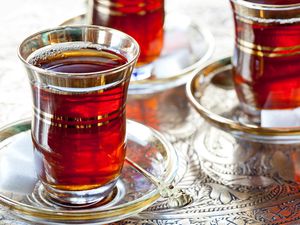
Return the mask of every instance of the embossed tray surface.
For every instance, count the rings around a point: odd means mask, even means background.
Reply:
[[[160,130],[168,140],[172,142],[179,155],[179,168],[175,182],[178,186],[188,190],[196,196],[192,204],[178,211],[162,207],[164,203],[160,202],[145,211],[141,215],[115,223],[127,225],[171,225],[175,224],[186,225],[191,224],[204,225],[259,224],[300,224],[299,215],[299,188],[294,176],[297,167],[297,152],[291,148],[286,151],[272,149],[263,151],[255,150],[241,151],[234,139],[226,133],[217,130],[204,122],[203,118],[191,108],[185,95],[185,87],[180,87],[149,95],[129,95],[127,113],[129,118]],[[21,75],[26,72],[17,66],[19,62],[15,56],[15,48],[23,35],[60,22],[64,13],[70,17],[83,12],[74,10],[79,1],[57,1],[54,5],[52,1],[24,1],[23,7],[15,7],[16,3],[21,5],[21,1],[11,0],[1,6],[7,13],[2,14],[2,22],[8,25],[2,40],[2,58],[4,63],[1,67],[2,100],[0,109],[2,123],[26,116],[26,112],[30,112],[29,91],[25,87],[26,77]],[[191,17],[208,25],[216,39],[216,47],[213,57],[217,57],[231,51],[232,16],[228,1],[213,0],[207,1],[187,1],[171,0],[169,4],[175,7],[176,3],[180,3],[180,10],[188,12]],[[6,213],[0,210],[0,225],[24,225],[25,223],[9,218]],[[248,180],[253,184],[245,185]],[[11,9],[5,6],[12,5]],[[7,29],[15,27],[18,29]]]
[[[179,169],[175,181],[177,185],[193,194],[194,200],[191,204],[177,211],[167,208],[164,202],[159,202],[136,217],[117,222],[114,224],[147,225],[162,224],[166,225],[181,224],[213,225],[236,224],[300,224],[299,200],[300,190],[297,177],[297,171],[299,171],[298,154],[297,149],[289,145],[274,145],[262,152],[259,147],[247,151],[227,133],[211,127],[190,106],[185,95],[185,88],[181,86],[175,88],[149,95],[129,95],[127,113],[129,118],[160,130],[176,149],[179,155]],[[18,26],[8,40],[3,43],[3,58],[6,62],[2,69],[2,96],[2,122],[11,121],[15,118],[21,118],[29,102],[24,100],[23,80],[15,74],[23,74],[22,70],[15,70],[17,63],[12,59],[15,55],[14,51],[7,51],[15,48],[16,39],[25,33],[33,32],[36,28],[35,24],[49,24],[46,13],[36,8],[36,4],[25,4],[29,7],[24,11],[24,7],[17,7],[15,12],[8,17],[3,13],[4,22],[12,21],[14,23],[8,23],[10,27]],[[227,53],[232,39],[229,34],[231,30],[231,14],[226,7],[227,2],[215,0],[209,1],[190,1],[189,12],[197,18],[208,23],[217,40],[217,46],[214,56]],[[10,218],[5,212],[0,210],[0,225],[22,225],[27,224]],[[52,2],[43,1],[44,10],[54,9],[57,5]],[[51,18],[59,12],[66,9],[59,10],[51,10]],[[14,2],[7,1],[7,3],[15,6]],[[188,5],[186,1],[182,1],[182,5]],[[73,6],[67,9],[73,11]],[[46,19],[48,23],[41,23]],[[29,14],[29,8],[33,13]],[[19,95],[14,95],[15,91]],[[26,16],[22,13],[27,12]]]
[[[189,105],[184,86],[180,86],[166,91],[148,95],[128,95],[127,117],[159,130],[173,145],[177,151],[179,160],[177,173],[174,184],[192,195],[193,199],[192,203],[183,208],[174,210],[168,207],[166,201],[161,200],[134,217],[114,223],[115,224],[144,224],[148,225],[165,224],[169,225],[178,224],[221,224],[300,224],[300,214],[299,210],[300,200],[300,174],[300,154],[296,145],[283,145],[273,144],[265,145],[254,142],[241,142],[228,133],[211,126]],[[4,211],[0,211],[1,224],[24,225],[25,223],[11,219]]]
[[[158,202],[138,215],[139,217],[124,221],[120,224],[130,223],[135,224],[143,223],[148,224],[300,224],[300,213],[298,212],[300,200],[300,186],[298,182],[300,178],[300,153],[298,144],[282,144],[258,142],[250,139],[237,138],[230,133],[209,124],[196,112],[192,109],[184,92],[184,86],[166,92],[143,96],[129,96],[128,109],[128,116],[162,131],[165,136],[170,140],[178,151],[180,160],[178,173],[175,184],[193,196],[193,202],[189,205],[178,210],[171,209],[163,202]],[[226,71],[228,67],[229,58],[208,65],[210,73]],[[211,99],[211,105],[215,105],[219,95]],[[228,96],[223,92],[222,99],[230,99],[231,91]],[[224,65],[219,68],[213,65]]]

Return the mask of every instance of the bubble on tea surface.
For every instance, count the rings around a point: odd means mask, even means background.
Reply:
[[[27,61],[28,63],[38,67],[42,66],[40,64],[41,61],[45,61],[60,54],[71,51],[83,49],[94,49],[99,51],[109,49],[104,46],[99,44],[95,44],[90,42],[68,42],[64,43],[59,43],[43,47],[35,51],[28,56]]]

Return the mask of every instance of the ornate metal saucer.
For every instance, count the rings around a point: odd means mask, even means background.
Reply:
[[[258,124],[253,123],[249,120],[242,120],[243,112],[239,104],[232,79],[232,69],[230,57],[213,62],[194,72],[192,79],[187,83],[186,90],[189,101],[202,117],[213,125],[231,134],[236,137],[246,138],[250,140],[254,140],[259,142],[282,143],[288,144],[289,143],[299,142],[300,138],[300,127],[270,128],[262,127]]]
[[[0,192],[0,199],[1,209],[7,209],[7,215],[12,215],[29,222],[45,224],[105,224],[127,218],[143,210],[151,205],[159,199],[161,195],[156,185],[149,181],[144,175],[137,171],[130,164],[125,163],[121,176],[114,191],[107,198],[96,204],[85,208],[76,209],[63,207],[53,203],[47,196],[38,181],[33,179],[32,190],[27,188],[30,186],[24,178],[21,182],[22,176],[18,174],[18,180],[14,180],[8,179],[5,184],[5,179],[1,180],[1,187],[10,187]],[[154,175],[156,179],[169,183],[174,179],[177,167],[177,156],[175,151],[169,143],[157,132],[152,129],[133,121],[128,120],[128,142],[127,157],[129,158],[146,171]],[[30,124],[30,120],[23,120],[7,126],[0,130],[0,162],[13,162],[5,160],[5,157],[15,157],[11,155],[26,149],[31,149]],[[29,176],[30,171],[35,171],[27,168],[25,174],[30,177],[34,177],[34,172]],[[13,170],[16,164],[5,166]],[[15,188],[15,182],[23,183]]]
[[[160,57],[152,63],[150,65],[144,66],[143,70],[147,70],[149,75],[144,79],[139,79],[137,75],[136,79],[132,79],[129,89],[129,93],[136,94],[152,93],[170,88],[185,83],[190,76],[191,72],[203,64],[209,59],[213,52],[215,43],[214,38],[209,30],[204,26],[192,20],[187,16],[182,14],[171,13],[166,16],[165,21],[165,35],[164,46]],[[87,24],[87,17],[85,14],[69,19],[60,25]]]

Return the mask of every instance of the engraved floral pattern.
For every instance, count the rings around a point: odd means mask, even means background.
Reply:
[[[159,117],[162,121],[155,125],[175,147],[178,152],[179,160],[179,170],[174,182],[178,187],[182,188],[193,197],[193,202],[187,206],[178,210],[171,210],[163,199],[135,217],[115,223],[121,225],[187,225],[191,224],[202,225],[290,224],[300,224],[300,186],[294,180],[300,170],[295,163],[299,155],[294,147],[280,146],[263,147],[257,143],[236,142],[234,138],[207,126],[199,115],[187,104],[187,100],[184,95],[184,87],[162,94],[169,103],[163,107],[159,108]],[[49,21],[54,18],[59,11],[53,10],[58,7],[50,1],[37,2],[32,0],[24,0],[26,7],[13,7],[21,3],[15,0],[6,2],[16,11],[10,9],[11,13],[1,22],[9,24],[13,27],[17,24],[19,29],[15,31],[5,25],[10,35],[1,45],[0,62],[0,89],[1,93],[0,102],[0,124],[12,121],[17,117],[22,118],[30,113],[29,92],[24,85],[25,77],[17,74],[23,73],[15,54],[16,45],[25,35],[50,25]],[[198,1],[190,0],[184,1],[172,0],[172,4],[167,3],[170,9],[189,13],[192,18],[209,26],[218,42],[213,58],[218,58],[222,55],[227,55],[231,53],[232,33],[232,23],[229,8],[229,1],[212,0],[208,1]],[[0,224],[23,225],[27,223],[13,219],[10,214],[0,209]],[[74,0],[64,0],[59,2],[61,8],[70,4],[74,5]],[[220,94],[221,98],[216,99],[218,103],[226,102],[226,96]],[[151,125],[150,121],[158,121],[149,118],[144,121],[146,125]],[[45,11],[51,11],[51,15],[46,16]],[[176,97],[176,93],[180,93],[180,99]],[[80,14],[78,8],[74,15]],[[72,13],[72,9],[68,8],[68,13]],[[21,15],[21,11],[26,11],[25,15]],[[148,98],[155,98],[160,95],[156,95]]]

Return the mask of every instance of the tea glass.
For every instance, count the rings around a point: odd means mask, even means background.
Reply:
[[[131,74],[139,55],[139,47],[136,41],[127,34],[110,28],[93,26],[66,26],[42,31],[30,36],[23,41],[19,48],[19,56],[26,69],[32,90],[34,113],[32,123],[32,138],[34,145],[34,154],[37,173],[48,196],[56,202],[65,205],[82,205],[97,202],[111,192],[115,185],[121,172],[125,157],[126,149],[126,122],[125,111],[128,86]],[[79,44],[94,45],[121,55],[126,59],[126,63],[111,69],[85,73],[75,73],[58,72],[37,67],[28,61],[32,55],[45,49],[52,48],[60,44],[73,45]]]
[[[232,58],[233,70],[233,78],[237,94],[241,105],[245,113],[254,122],[262,123],[263,115],[269,116],[276,110],[292,110],[300,106],[300,15],[300,0],[294,0],[291,1],[257,0],[248,1],[244,0],[231,0],[232,11],[234,15],[235,31],[235,42],[234,53]],[[265,114],[270,111],[271,114]]]
[[[137,69],[135,70],[133,79],[144,79],[150,76],[151,74],[147,72],[147,65],[151,64],[155,59],[159,57],[163,47],[164,33],[164,21],[165,17],[164,0],[137,0],[133,1],[123,0],[89,0],[89,10],[88,19],[90,24],[111,27],[122,31],[133,37],[140,45],[140,55],[137,64]]]

